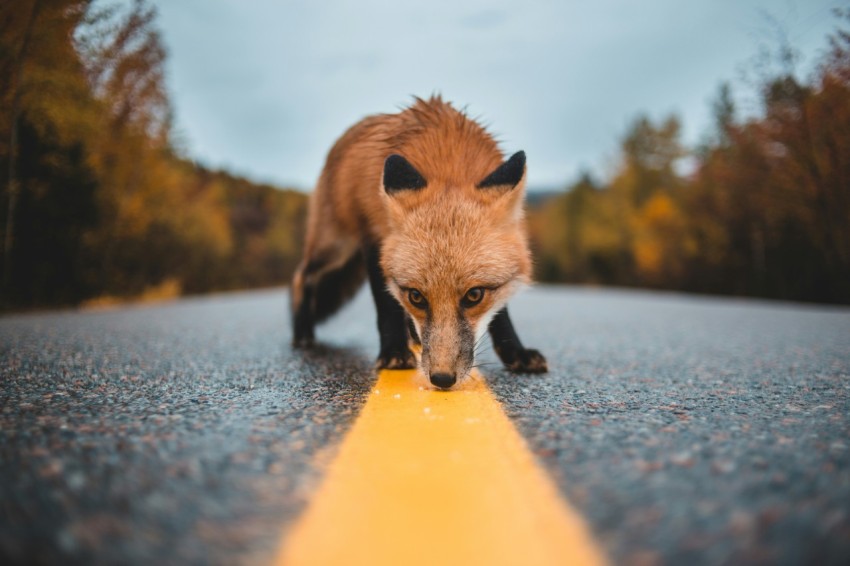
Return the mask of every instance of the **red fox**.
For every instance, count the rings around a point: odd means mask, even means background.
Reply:
[[[447,389],[466,378],[474,366],[475,349],[488,329],[497,354],[508,369],[517,372],[547,372],[547,361],[537,350],[524,348],[515,331],[505,305],[512,294],[530,280],[531,264],[524,219],[523,202],[526,172],[526,155],[520,150],[505,161],[493,137],[480,125],[436,95],[428,100],[416,98],[414,104],[399,113],[369,116],[350,128],[331,149],[310,202],[303,258],[294,276],[290,293],[294,343],[298,348],[313,345],[315,324],[324,321],[350,299],[368,276],[377,312],[380,347],[377,369],[413,369],[418,364],[410,342],[421,345],[418,366],[436,388]]]

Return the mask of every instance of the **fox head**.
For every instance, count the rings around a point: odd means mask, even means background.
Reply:
[[[524,152],[518,152],[485,177],[469,184],[427,179],[402,155],[391,155],[385,160],[382,185],[389,226],[381,251],[381,264],[390,291],[409,314],[421,341],[420,370],[438,387],[447,388],[466,378],[474,366],[475,350],[493,315],[504,306],[510,296],[530,280],[531,262],[524,225],[523,201],[526,169]]]

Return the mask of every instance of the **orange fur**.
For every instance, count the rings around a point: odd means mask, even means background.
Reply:
[[[388,288],[429,342],[424,344],[421,366],[424,372],[452,372],[462,378],[468,374],[471,364],[458,361],[458,301],[473,287],[487,288],[484,300],[473,308],[461,309],[468,325],[480,336],[493,313],[504,305],[511,294],[530,279],[531,263],[523,217],[525,173],[517,186],[476,188],[480,182],[503,163],[503,155],[487,130],[437,96],[427,100],[417,99],[413,105],[399,113],[369,116],[349,129],[331,149],[311,201],[303,261],[293,282],[293,303],[296,307],[303,299],[303,289],[344,264],[368,244],[380,246],[380,262]],[[390,154],[401,154],[428,182],[422,190],[403,190],[388,194],[381,185],[384,162]],[[429,316],[409,302],[404,292],[411,287],[424,293],[431,307]],[[306,267],[321,257],[321,267],[311,272]]]

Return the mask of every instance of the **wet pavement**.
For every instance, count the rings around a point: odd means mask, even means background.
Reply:
[[[361,292],[354,305],[317,331],[323,346],[306,356],[291,350],[285,290],[220,295],[102,312],[43,313],[0,317],[0,563],[259,563],[273,555],[282,535],[307,502],[334,447],[352,421],[375,377],[371,366],[378,344],[370,298]],[[665,294],[539,286],[514,300],[511,312],[523,341],[548,355],[551,373],[541,376],[515,376],[491,364],[483,368],[499,399],[568,500],[584,513],[603,547],[617,564],[845,564],[850,552],[850,309]],[[497,362],[489,351],[484,362]]]
[[[171,304],[106,312],[41,314],[0,318],[0,525],[0,563],[210,563],[259,562],[275,553],[283,526],[298,514],[317,481],[316,471],[328,449],[352,421],[372,381],[371,360],[342,346],[305,357],[293,355],[289,348],[286,294],[276,291],[192,299]]]
[[[518,379],[504,372],[492,372],[491,384],[526,438],[570,501],[586,515],[603,545],[617,564],[850,564],[850,309],[842,309],[669,294],[540,288],[522,298],[513,313],[517,326],[536,338],[531,344],[550,355],[552,374],[542,379]]]

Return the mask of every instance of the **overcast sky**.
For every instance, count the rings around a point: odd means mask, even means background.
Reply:
[[[710,103],[721,81],[730,80],[741,97],[746,92],[741,77],[762,46],[776,47],[779,28],[802,54],[802,75],[826,45],[825,36],[837,26],[831,8],[848,4],[834,0],[540,0],[534,1],[464,0],[418,2],[398,0],[154,0],[169,55],[168,80],[176,113],[176,130],[187,155],[212,167],[223,167],[255,180],[311,190],[330,146],[343,131],[368,113],[393,112],[410,102],[410,95],[427,96],[435,91],[490,125],[506,153],[527,150],[530,187],[560,188],[572,181],[583,167],[603,176],[615,160],[618,140],[636,114],[644,111],[656,120],[674,111],[683,119],[685,142],[696,143],[710,125]]]

